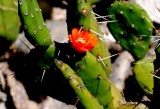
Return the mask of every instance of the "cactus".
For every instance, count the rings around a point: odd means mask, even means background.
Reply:
[[[88,51],[84,57],[83,57],[81,61],[79,61],[75,64],[75,68],[78,76],[79,76],[83,79],[84,83],[89,91],[97,98],[100,103],[101,104],[105,107],[110,106],[108,105],[112,105],[111,102],[112,102],[112,98],[110,88],[110,81],[109,81],[107,76],[105,72],[102,67],[100,62],[98,62],[98,59],[89,52]]]
[[[153,60],[150,60],[145,59],[138,61],[135,63],[134,62],[133,71],[135,75],[135,77],[137,81],[145,93],[150,96],[153,96],[153,92],[154,84],[153,76],[152,76],[154,72],[154,69]]]
[[[1,0],[0,3],[0,8],[1,6],[0,11],[0,55],[2,55],[9,47],[17,38],[18,36],[20,25],[18,13],[18,8],[16,4],[16,0],[11,0],[7,1],[5,0]]]
[[[29,42],[35,46],[42,47],[40,48],[45,48],[45,49],[49,47],[51,43],[51,37],[49,32],[45,24],[42,16],[41,9],[40,9],[36,0],[18,0],[19,14],[22,24],[24,28],[26,38],[30,41]]]
[[[149,49],[149,44],[152,33],[153,26],[152,25],[149,17],[146,11],[137,4],[124,1],[115,1],[107,10],[108,15],[110,15],[112,21],[113,20],[117,22],[109,23],[108,26],[110,31],[117,41],[122,45],[122,47],[130,52],[136,60],[139,60],[144,58],[146,54]]]
[[[57,68],[61,71],[64,78],[68,80],[69,84],[76,94],[80,99],[80,101],[86,109],[98,109],[131,108],[135,107],[135,105],[127,105],[119,104],[123,98],[120,92],[116,88],[110,81],[109,78],[111,71],[111,67],[110,54],[106,43],[103,39],[103,34],[100,29],[94,13],[92,9],[92,4],[101,1],[99,0],[69,0],[67,10],[67,21],[69,36],[69,42],[64,44],[58,43],[52,44],[49,32],[47,28],[44,24],[44,21],[40,10],[36,0],[18,0],[19,11],[19,15],[24,29],[26,38],[36,47],[28,54],[28,58],[26,58],[27,68],[32,69],[43,69],[48,70],[53,69],[52,71]],[[107,13],[111,16],[111,20],[117,20],[117,22],[109,23],[109,28],[114,36],[126,50],[130,51],[136,60],[136,63],[141,62],[149,48],[149,43],[152,32],[152,26],[149,20],[150,20],[147,14],[140,6],[136,4],[132,4],[128,2],[116,1],[108,8]],[[135,64],[133,68],[137,80],[144,91],[148,94],[153,94],[153,78],[148,74],[154,71],[153,63],[146,63],[144,64]],[[53,63],[57,66],[52,66]],[[143,24],[144,28],[141,27]]]
[[[109,55],[108,49],[106,44],[107,43],[102,40],[100,40],[100,37],[103,38],[103,35],[99,27],[98,23],[96,19],[93,11],[91,7],[91,1],[79,0],[71,0],[70,2],[69,0],[69,5],[67,9],[67,20],[68,30],[70,34],[72,29],[72,33],[72,34],[74,38],[70,38],[70,41],[73,47],[76,49],[73,39],[74,39],[76,43],[77,41],[74,36],[78,35],[77,36],[79,39],[81,32],[89,32],[93,34],[89,37],[93,36],[98,39],[99,39],[98,42],[91,51],[87,51],[85,56],[81,59],[76,62],[75,61],[75,66],[72,67],[73,69],[77,74],[79,76],[83,79],[84,83],[89,91],[97,98],[100,104],[104,106],[104,108],[112,108],[112,98],[110,88],[110,82],[108,78],[109,74],[110,76],[111,69],[111,65],[110,58],[103,60],[102,59],[110,56]],[[73,32],[75,29],[73,28],[78,28],[79,32]],[[88,40],[85,40],[88,41],[86,44],[92,41]],[[86,36],[81,36],[83,38]],[[80,44],[82,45],[80,46],[86,46],[84,45]],[[79,48],[81,47],[79,46],[78,46]]]
[[[97,99],[93,97],[89,91],[87,89],[83,83],[83,81],[80,77],[79,78],[76,74],[71,68],[70,66],[66,64],[59,60],[55,59],[55,63],[56,65],[61,71],[64,76],[69,82],[69,83],[74,90],[76,94],[77,94],[79,98],[81,103],[83,104],[86,109],[103,109],[103,105],[102,107],[98,102]]]
[[[103,35],[98,24],[91,6],[91,1],[79,0],[71,0],[67,9],[67,21],[69,34],[73,28],[82,28],[83,30],[90,31],[94,36],[95,37],[99,39],[98,43],[94,48],[94,49],[90,51],[94,56],[102,58],[109,57],[110,55],[106,42],[103,40],[100,39],[104,39]],[[110,75],[111,71],[111,65],[110,58],[109,58],[102,61],[102,65],[108,76]],[[73,16],[75,17],[72,17]]]
[[[54,45],[52,44],[51,44],[43,55],[43,57],[39,60],[38,64],[39,68],[51,69],[51,65],[53,62],[55,57],[55,53],[56,49]]]
[[[113,109],[117,109],[118,108],[122,106],[120,105],[122,105],[124,101],[123,102],[124,99],[121,93],[112,82],[110,85],[110,86],[112,97]]]

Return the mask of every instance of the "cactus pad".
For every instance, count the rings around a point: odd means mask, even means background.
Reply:
[[[41,10],[38,5],[37,0],[18,0],[19,14],[20,17],[25,31],[26,37],[34,46],[47,47],[51,44],[51,39],[50,34],[44,22],[42,15]]]
[[[149,49],[149,44],[152,33],[152,29],[153,29],[150,19],[146,11],[143,9],[137,4],[124,1],[116,1],[107,9],[108,15],[110,15],[111,20],[116,20],[116,22],[110,23],[108,25],[110,31],[115,38],[122,46],[122,47],[130,52],[136,60],[143,59]]]

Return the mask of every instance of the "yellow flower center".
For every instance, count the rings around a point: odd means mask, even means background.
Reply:
[[[86,43],[86,40],[83,38],[79,38],[75,41],[78,42],[80,42],[84,44]]]

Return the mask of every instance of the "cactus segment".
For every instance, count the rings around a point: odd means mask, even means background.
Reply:
[[[0,54],[3,54],[16,39],[17,39],[19,31],[20,26],[18,12],[18,8],[16,2],[16,0],[0,0]]]
[[[111,92],[113,100],[112,99],[113,106],[114,108],[112,109],[117,109],[119,107],[123,104],[124,100],[124,99],[121,92],[119,91],[113,83],[110,84],[111,90]]]
[[[45,47],[49,47],[49,46],[51,43],[51,37],[49,32],[48,29],[45,24],[42,16],[41,9],[40,9],[36,0],[18,0],[19,14],[20,18],[24,28],[26,38],[30,41],[29,42],[35,46]]]
[[[144,59],[139,61],[138,61],[134,64],[133,69],[133,71],[135,75],[135,77],[138,83],[143,90],[147,95],[153,95],[154,81],[153,77],[154,76],[150,75],[154,73],[154,69],[153,60],[148,60]]]
[[[39,70],[41,69],[46,70],[50,70],[51,68],[55,57],[56,51],[55,45],[51,44],[45,51],[38,47],[36,47],[33,49],[31,49],[31,50],[27,55],[25,59],[25,64],[24,64],[27,69],[39,69]]]
[[[50,69],[50,67],[54,60],[56,48],[55,47],[53,44],[51,44],[43,55],[39,62],[38,63],[39,68]]]
[[[67,22],[69,29],[69,30],[75,28],[81,28],[86,31],[90,31],[94,36],[95,37],[99,39],[98,44],[97,43],[93,50],[90,51],[93,55],[97,57],[98,55],[101,58],[109,57],[110,55],[109,50],[108,52],[108,47],[106,43],[103,39],[104,39],[103,35],[97,21],[91,6],[91,1],[81,0],[72,0],[74,1],[69,3],[69,7],[67,11]],[[102,65],[106,72],[109,77],[111,70],[111,65],[110,58],[107,59],[102,61],[103,64]],[[77,9],[76,12],[73,8],[73,7]],[[74,20],[72,16],[76,16],[74,18]]]
[[[83,57],[81,61],[78,61],[75,65],[75,69],[78,69],[74,71],[76,71],[78,76],[79,76],[83,79],[84,83],[89,91],[98,99],[99,103],[105,107],[109,107],[112,101],[112,98],[110,88],[110,81],[109,81],[107,76],[101,64],[98,60],[98,58],[97,58],[90,53],[91,52],[86,52],[86,56]]]
[[[111,20],[117,21],[118,22],[109,23],[108,26],[110,31],[117,41],[121,44],[123,48],[131,52],[131,53],[136,60],[138,60],[143,59],[149,49],[149,44],[152,33],[153,28],[149,17],[146,11],[143,9],[137,4],[124,1],[115,1],[107,10],[108,15],[110,15]]]
[[[69,82],[70,85],[78,96],[80,100],[80,102],[84,105],[85,109],[103,109],[103,105],[102,107],[98,102],[97,99],[93,97],[89,91],[87,89],[83,83],[82,79],[76,75],[76,74],[69,65],[66,64],[59,60],[55,59],[55,62],[56,66],[60,69],[64,76]]]

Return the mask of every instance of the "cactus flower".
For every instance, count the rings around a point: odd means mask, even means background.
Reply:
[[[77,29],[79,28],[75,28],[73,29],[72,30],[72,34],[69,35],[69,39],[72,45],[72,46],[77,52],[84,53],[93,49],[96,44],[98,43],[98,39],[92,35],[93,34],[87,31]]]

